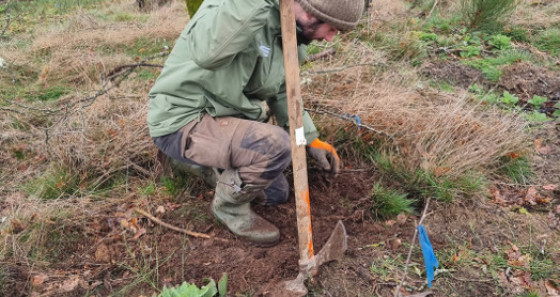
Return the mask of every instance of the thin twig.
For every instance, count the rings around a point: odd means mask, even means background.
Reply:
[[[415,243],[416,238],[418,231],[418,230],[417,226],[422,225],[424,219],[425,219],[427,213],[428,207],[429,209],[430,198],[427,198],[425,206],[422,215],[419,222],[416,225],[414,233],[412,239],[408,254],[404,269],[403,276],[395,294],[395,297],[399,297],[400,295],[400,291],[406,279],[408,266],[409,266],[411,258],[411,256]]]
[[[18,110],[9,108],[1,107],[0,106],[0,110],[5,111],[7,111],[17,113],[22,114],[22,112]]]
[[[438,1],[439,0],[435,0],[433,5],[430,11],[426,16],[426,19],[428,19],[431,15],[435,9],[436,5],[437,7]]]
[[[326,57],[334,55],[336,52],[336,50],[334,49],[329,49],[319,53],[308,56],[305,62],[312,62],[317,60],[322,59]]]
[[[315,108],[314,109],[304,108],[305,111],[328,115],[354,123],[357,127],[364,128],[366,129],[385,136],[391,139],[394,139],[393,135],[389,134],[386,132],[379,130],[376,129],[370,126],[359,123],[355,119],[344,115],[329,111],[325,109]]]
[[[231,241],[228,240],[223,238],[215,237],[209,235],[204,233],[200,233],[180,228],[164,222],[155,217],[149,213],[139,208],[134,208],[134,212],[135,211],[140,214],[145,216],[152,221],[162,226],[172,230],[178,232],[191,236],[199,238],[213,239],[219,241],[227,243]]]

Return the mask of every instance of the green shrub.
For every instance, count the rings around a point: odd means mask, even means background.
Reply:
[[[534,95],[533,98],[528,100],[528,103],[532,105],[533,105],[534,108],[540,108],[544,102],[545,103],[547,100],[547,98],[542,96]]]
[[[466,23],[470,30],[479,30],[489,32],[502,28],[506,18],[513,12],[517,4],[516,0],[461,0],[461,10]]]
[[[37,178],[28,182],[23,185],[23,190],[30,194],[34,194],[43,199],[49,200],[58,198],[66,194],[71,195],[79,189],[78,186],[79,181],[78,177],[63,169],[59,169],[48,172]]]
[[[490,36],[487,41],[490,46],[499,50],[502,50],[511,48],[511,38],[509,37],[504,35],[498,34],[499,35],[494,35]]]
[[[482,59],[474,60],[463,61],[464,64],[474,67],[482,71],[485,77],[492,82],[497,82],[500,78],[502,74],[501,66],[511,65],[516,62],[523,61],[531,61],[532,57],[530,53],[524,51],[514,50],[502,50],[497,57],[490,57]]]

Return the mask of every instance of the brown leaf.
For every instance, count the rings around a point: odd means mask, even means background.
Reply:
[[[552,191],[557,189],[558,187],[559,186],[554,184],[551,184],[543,186],[543,189],[547,190],[551,190]]]
[[[505,200],[503,196],[498,189],[496,189],[492,191],[493,202],[499,205],[503,205],[502,206],[506,205],[507,201]]]
[[[388,220],[384,222],[386,223],[385,224],[388,226],[392,226],[397,222],[394,220]]]
[[[44,282],[48,280],[49,277],[45,274],[43,273],[42,273],[32,276],[31,282],[33,287],[41,287],[44,283]]]
[[[505,155],[513,159],[519,158],[522,156],[514,152],[510,152]]]
[[[544,140],[541,138],[539,138],[534,140],[535,150],[540,154],[545,155],[550,154],[551,150],[549,146],[545,145],[543,145]]]
[[[538,192],[535,187],[530,187],[527,191],[527,192],[524,199],[525,202],[531,205],[535,205],[537,204],[536,200],[541,197],[539,197]]]
[[[389,249],[393,250],[397,250],[401,245],[402,243],[400,239],[398,238],[390,238],[389,240],[388,238],[386,245]]]
[[[560,296],[560,288],[559,288],[556,286],[550,281],[546,281],[544,285],[549,296]]]
[[[145,234],[147,232],[145,228],[142,228],[138,229],[138,230],[134,236],[133,239],[136,240],[141,236]]]
[[[156,214],[163,214],[165,213],[165,209],[163,205],[161,205],[157,207],[155,211]]]
[[[406,222],[408,217],[404,214],[402,213],[396,216],[398,217],[396,219],[399,225],[404,225]]]
[[[460,258],[459,257],[456,252],[455,254],[454,252],[453,258],[452,256],[452,261],[454,262],[458,262]]]
[[[546,204],[550,203],[553,199],[552,197],[545,197],[547,198],[538,197],[536,200],[537,203],[542,204]]]
[[[60,287],[60,290],[63,292],[67,293],[73,291],[79,286],[80,282],[80,277],[76,275],[73,275],[68,279],[63,282]]]
[[[529,264],[531,259],[530,255],[526,254],[518,257],[519,258],[508,260],[508,264],[512,266],[523,267],[529,267]]]
[[[12,225],[12,233],[15,234],[19,233],[23,231],[28,227],[27,224],[25,224],[20,220],[16,218],[15,218],[11,221]]]
[[[95,252],[95,259],[97,262],[106,263],[110,263],[111,259],[111,253],[109,249],[106,245],[102,243],[103,244],[98,245],[98,246]]]

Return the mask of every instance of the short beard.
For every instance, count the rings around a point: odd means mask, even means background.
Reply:
[[[296,20],[296,26],[300,29],[297,34],[297,40],[298,44],[302,44],[306,45],[310,44],[313,40],[313,36],[319,27],[324,22],[317,20],[316,20],[312,23],[305,25],[301,24],[300,22]]]

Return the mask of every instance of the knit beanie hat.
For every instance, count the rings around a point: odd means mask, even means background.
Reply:
[[[365,3],[364,0],[298,0],[303,9],[318,19],[331,25],[342,31],[353,29],[357,24],[359,19],[362,15]]]

